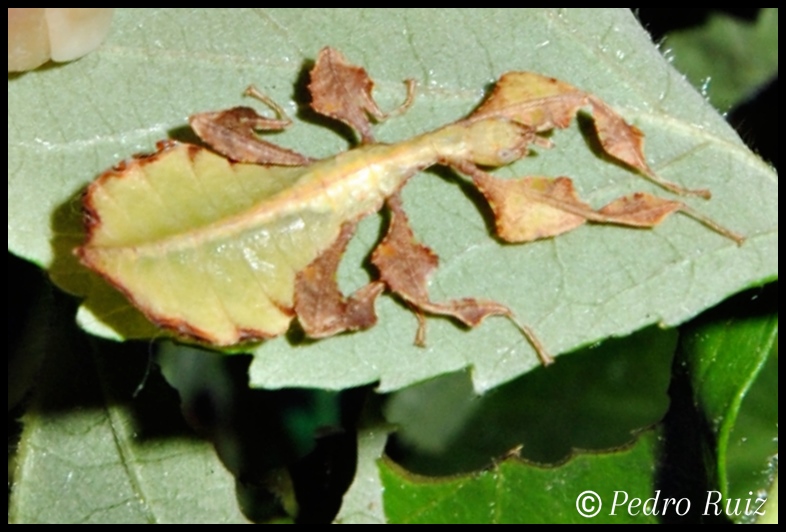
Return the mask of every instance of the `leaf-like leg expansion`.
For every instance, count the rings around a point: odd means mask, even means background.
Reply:
[[[414,80],[406,80],[407,98],[399,108],[391,113],[386,113],[382,111],[372,97],[373,82],[364,68],[350,64],[340,52],[327,46],[321,50],[311,74],[309,89],[312,96],[311,109],[321,114],[340,121],[351,127],[360,134],[362,143],[367,144],[374,142],[369,115],[380,121],[384,120],[392,114],[405,111],[412,104],[414,92]]]
[[[200,113],[189,117],[190,126],[204,142],[217,152],[235,161],[248,163],[285,166],[306,166],[314,160],[296,152],[263,140],[256,135],[255,131],[275,131],[284,129],[292,123],[281,107],[254,87],[249,87],[245,93],[258,99],[270,107],[276,114],[278,118],[270,118],[259,115],[254,109],[247,107],[237,107],[224,111]]]
[[[660,198],[647,193],[635,193],[613,201],[597,211],[599,215],[590,219],[595,222],[608,223],[645,228],[654,227],[660,223],[673,212],[681,212],[693,218],[718,233],[734,241],[739,245],[743,244],[745,237],[722,226],[713,220],[698,212],[682,202]]]
[[[302,328],[309,337],[314,338],[328,337],[343,332],[369,328],[375,324],[377,319],[374,307],[375,300],[384,289],[384,283],[378,281],[372,282],[361,288],[348,298],[344,297],[340,291],[336,279],[336,272],[341,258],[351,237],[355,232],[356,223],[344,223],[336,241],[316,259],[297,275],[295,283],[295,310]]]
[[[659,177],[649,166],[643,153],[643,133],[636,127],[628,124],[606,104],[596,97],[589,94],[588,98],[592,106],[592,114],[600,143],[606,153],[639,171],[650,180],[667,190],[680,195],[692,195],[699,196],[705,199],[710,199],[711,195],[710,191],[706,189],[689,189]]]
[[[517,322],[511,309],[504,305],[494,301],[471,298],[464,298],[441,303],[432,302],[428,296],[427,281],[429,274],[437,267],[438,257],[433,251],[416,240],[402,206],[399,194],[395,194],[386,200],[391,213],[390,227],[385,237],[372,254],[372,262],[379,270],[381,280],[385,282],[391,291],[399,295],[415,309],[419,324],[415,343],[422,346],[425,342],[425,331],[426,323],[421,312],[453,317],[469,327],[476,327],[488,316],[498,315],[507,317],[520,329],[536,350],[539,357],[545,366],[553,361],[531,330]]]
[[[655,227],[671,214],[678,211],[692,217],[720,234],[741,244],[745,238],[727,229],[679,201],[660,198],[646,193],[637,193],[617,199],[597,211],[578,198],[571,180],[566,177],[551,178],[529,177],[514,179],[498,179],[468,163],[452,162],[450,164],[463,173],[470,176],[488,201],[494,213],[497,232],[501,239],[511,242],[524,242],[556,236],[576,228],[586,221],[646,228]]]
[[[462,173],[471,177],[478,188],[487,200],[494,214],[496,230],[499,237],[508,242],[526,242],[558,235],[573,230],[587,221],[587,213],[594,213],[589,205],[580,201],[569,178],[563,177],[555,179],[533,177],[514,179],[503,179],[497,178],[481,170],[472,164],[461,162],[448,163]]]

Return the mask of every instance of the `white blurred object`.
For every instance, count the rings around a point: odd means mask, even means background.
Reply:
[[[69,61],[82,56],[98,47],[108,34],[114,8],[8,8],[8,72],[34,69],[49,60],[58,61]]]

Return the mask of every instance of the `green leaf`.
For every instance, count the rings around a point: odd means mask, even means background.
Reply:
[[[601,344],[580,350],[553,366],[533,371],[479,397],[474,393],[468,375],[462,373],[445,376],[406,388],[391,395],[384,408],[386,418],[398,428],[396,435],[398,452],[394,456],[400,465],[421,474],[448,475],[481,469],[490,466],[490,457],[500,456],[514,447],[521,447],[519,456],[541,464],[563,462],[575,449],[604,450],[629,444],[633,438],[632,433],[661,421],[669,405],[668,390],[677,335],[675,330],[664,331],[652,327],[624,338],[610,339]]]
[[[30,523],[114,523],[217,522],[234,523],[247,522],[239,510],[232,477],[217,458],[211,444],[198,438],[185,427],[179,411],[177,395],[156,375],[147,377],[140,371],[128,371],[145,365],[138,348],[124,354],[117,348],[90,357],[84,347],[65,340],[47,361],[36,396],[24,417],[13,490],[9,506],[9,522]],[[136,400],[132,401],[130,395],[141,382],[145,384]]]
[[[777,286],[771,286],[761,294],[763,305],[758,295],[742,294],[690,324],[681,340],[680,362],[685,365],[693,387],[694,400],[702,412],[712,435],[704,442],[714,463],[715,481],[724,498],[743,501],[738,512],[734,512],[735,504],[730,505],[729,519],[746,522],[758,519],[758,515],[745,515],[745,500],[767,497],[777,471],[778,441],[778,329]]]
[[[390,432],[391,427],[377,423],[361,427],[358,432],[357,443],[358,447],[357,466],[354,481],[344,496],[339,514],[336,516],[335,523],[342,524],[382,524],[387,523],[382,499],[383,493],[383,487],[377,463],[381,457]]]
[[[391,453],[398,466],[429,477],[428,482],[441,483],[447,476],[490,467],[489,459],[515,447],[522,458],[544,464],[564,459],[570,449],[605,449],[627,443],[633,430],[661,420],[668,403],[666,388],[672,401],[669,416],[682,414],[695,403],[702,410],[698,418],[669,420],[672,427],[660,437],[666,447],[652,459],[659,472],[653,493],[691,500],[691,509],[687,516],[670,513],[657,519],[668,522],[724,519],[723,515],[740,522],[771,520],[777,515],[777,485],[773,485],[778,453],[777,284],[758,290],[750,290],[709,311],[686,326],[675,368],[693,381],[694,395],[683,401],[674,383],[668,384],[676,339],[675,331],[659,331],[654,328],[577,352],[553,367],[538,370],[479,397],[473,396],[470,384],[462,373],[415,385],[392,395],[385,408],[386,417],[399,427]],[[586,467],[600,474],[608,465],[590,454],[584,458]],[[417,500],[421,484],[414,484],[400,494],[407,501]],[[552,502],[553,522],[566,522],[563,505]],[[634,474],[609,474],[623,490]],[[705,473],[698,438],[703,438],[710,459]],[[761,500],[768,500],[762,515],[749,513],[756,511]],[[531,519],[533,508],[521,508],[522,519]],[[478,500],[472,508],[485,506]],[[535,509],[543,502],[531,501]]]
[[[657,431],[650,431],[641,435],[636,443],[628,448],[608,453],[578,453],[564,464],[553,468],[534,465],[513,457],[506,459],[479,473],[440,480],[410,474],[386,459],[380,463],[384,492],[385,510],[390,523],[654,523],[660,518],[652,513],[664,514],[665,496],[654,490],[655,471],[652,465],[657,453]],[[666,509],[666,513],[677,511],[671,504]],[[592,499],[589,489],[601,500]],[[582,517],[579,508],[591,515]]]
[[[491,236],[484,209],[453,178],[441,179],[430,173],[416,176],[404,190],[404,201],[416,234],[442,257],[430,289],[435,300],[461,296],[490,297],[512,307],[521,321],[532,327],[552,354],[559,354],[613,335],[624,335],[650,324],[677,325],[736,291],[777,276],[777,176],[744,147],[735,133],[659,54],[627,10],[476,10],[120,9],[105,46],[78,62],[9,77],[9,249],[49,269],[59,286],[88,298],[78,317],[87,330],[107,337],[155,337],[159,334],[118,295],[76,263],[71,251],[83,238],[78,215],[77,194],[97,174],[131,153],[152,150],[155,141],[172,135],[182,137],[187,114],[241,104],[240,92],[252,82],[291,112],[305,104],[301,90],[304,71],[326,43],[343,51],[351,61],[363,65],[377,82],[382,108],[392,109],[403,97],[402,79],[412,77],[419,81],[417,100],[408,113],[376,128],[379,139],[388,142],[407,138],[464,116],[480,101],[490,82],[508,70],[530,70],[552,75],[601,97],[647,134],[647,158],[660,175],[694,188],[709,187],[714,195],[712,201],[690,200],[693,207],[749,238],[741,249],[683,216],[649,232],[593,225],[555,239],[519,246],[502,245]],[[379,380],[381,390],[394,390],[437,375],[473,367],[473,387],[484,391],[538,366],[533,350],[514,327],[499,318],[467,332],[448,320],[430,318],[426,350],[412,346],[417,324],[413,314],[388,297],[378,303],[380,323],[371,330],[293,346],[289,338],[280,337],[257,348],[250,372],[252,385],[270,388],[296,386],[338,389]],[[581,195],[597,206],[628,192],[655,189],[638,176],[595,155],[577,126],[553,136],[556,147],[499,172],[504,175],[567,175],[576,178]],[[275,140],[315,157],[328,156],[348,148],[346,140],[331,129],[310,123],[307,115]],[[381,220],[374,215],[365,220],[346,254],[339,277],[346,292],[364,283],[369,275],[360,267],[379,236]]]
[[[751,23],[720,13],[713,13],[705,24],[700,27],[670,33],[662,44],[674,58],[674,64],[696,87],[703,87],[709,100],[719,109],[725,111],[748,96],[758,87],[778,74],[778,8],[767,8],[762,10],[757,21]]]
[[[763,509],[765,515],[756,522],[763,524],[778,524],[778,476],[776,474],[768,495],[769,495],[767,502]]]

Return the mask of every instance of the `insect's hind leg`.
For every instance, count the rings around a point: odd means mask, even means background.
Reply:
[[[437,267],[438,257],[431,249],[416,241],[401,203],[400,195],[396,194],[387,199],[387,204],[391,212],[391,219],[387,234],[373,252],[371,260],[380,273],[380,278],[391,290],[405,300],[416,312],[419,324],[415,343],[422,346],[425,342],[425,332],[426,322],[422,313],[428,313],[453,317],[469,327],[476,327],[488,316],[498,315],[507,317],[519,328],[536,351],[539,358],[544,365],[552,363],[553,359],[546,351],[531,329],[519,323],[509,307],[494,301],[471,298],[463,298],[440,303],[431,301],[428,294],[427,283],[429,274]]]

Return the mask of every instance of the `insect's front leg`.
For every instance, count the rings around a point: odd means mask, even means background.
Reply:
[[[328,47],[321,50],[314,66],[310,73],[311,80],[308,87],[312,97],[311,108],[319,114],[341,121],[357,132],[360,136],[362,145],[375,143],[369,116],[380,122],[395,114],[402,113],[411,106],[414,96],[414,80],[405,80],[407,95],[404,103],[397,109],[389,113],[384,112],[377,104],[372,95],[374,83],[363,68],[349,63],[342,53],[335,49]]]
[[[222,111],[199,113],[189,117],[190,125],[199,137],[215,151],[235,161],[248,163],[283,166],[305,166],[314,160],[297,152],[263,140],[257,136],[256,131],[277,131],[288,127],[292,122],[281,107],[268,97],[252,86],[247,89],[246,94],[260,100],[275,112],[276,118],[263,117],[250,107],[237,107]]]

